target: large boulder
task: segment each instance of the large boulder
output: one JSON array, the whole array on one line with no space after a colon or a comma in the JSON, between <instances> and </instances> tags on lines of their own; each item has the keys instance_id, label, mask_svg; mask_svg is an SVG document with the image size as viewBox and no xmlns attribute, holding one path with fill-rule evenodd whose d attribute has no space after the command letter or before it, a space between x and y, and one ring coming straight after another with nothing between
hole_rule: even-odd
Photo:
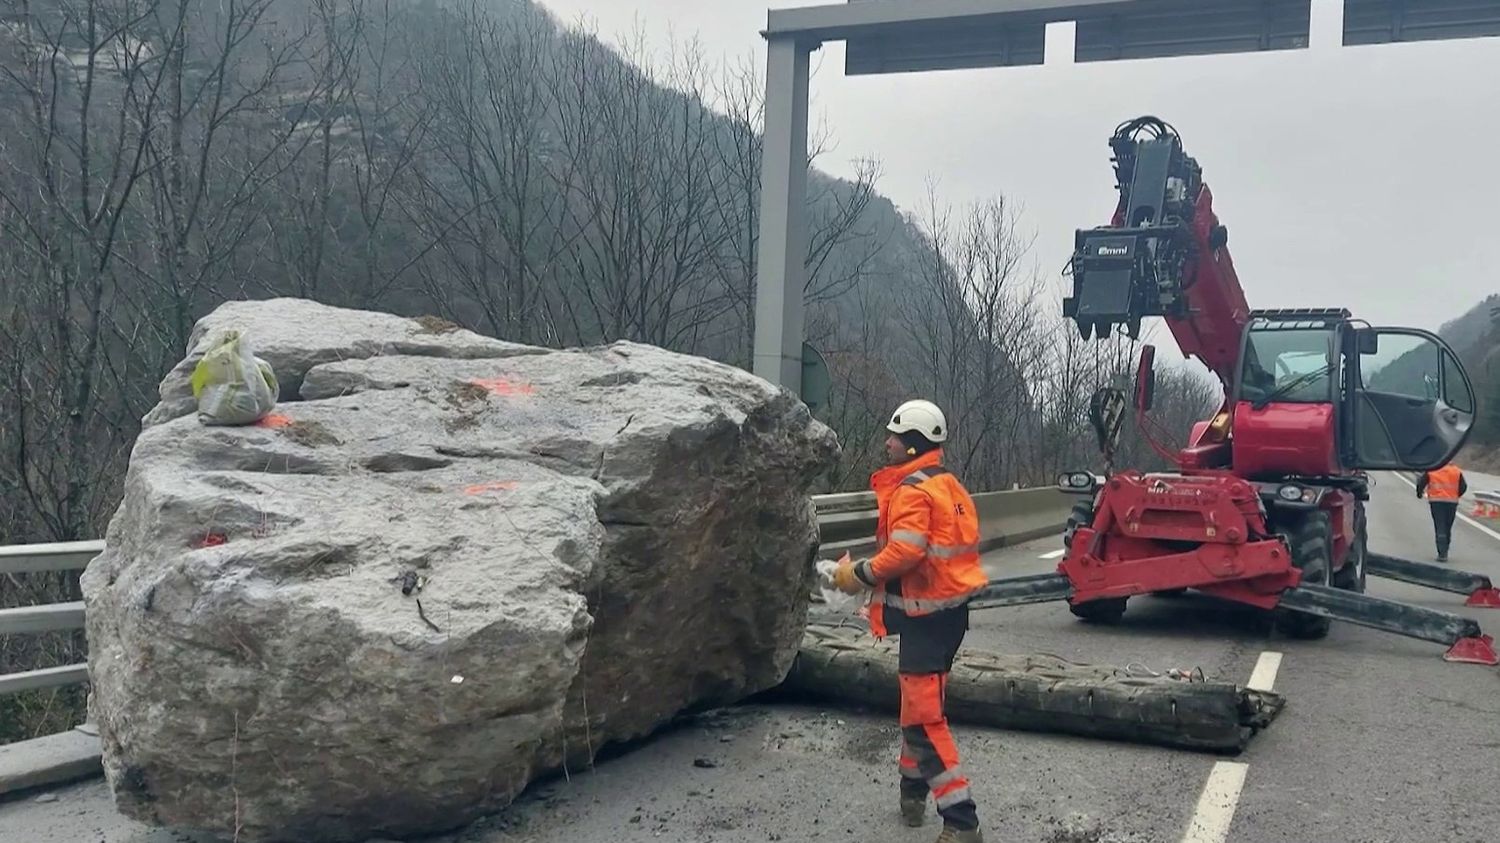
<instances>
[{"instance_id":1,"label":"large boulder","mask_svg":"<svg viewBox=\"0 0 1500 843\"><path fill-rule=\"evenodd\" d=\"M131 458L122 502L108 529L105 549L84 574L94 715L103 739L105 771L121 812L152 824L236 833L239 840L355 840L442 831L504 806L537 775L585 766L607 745L646 736L683 711L729 703L782 682L802 640L817 530L811 487L836 458L836 438L790 394L733 367L629 342L585 350L551 351L499 342L442 324L284 300L228 303L199 323L188 358L168 376ZM208 427L198 422L186 378L217 327L244 330L256 353L274 366L282 387L278 416L252 427Z\"/></svg>"}]
</instances>

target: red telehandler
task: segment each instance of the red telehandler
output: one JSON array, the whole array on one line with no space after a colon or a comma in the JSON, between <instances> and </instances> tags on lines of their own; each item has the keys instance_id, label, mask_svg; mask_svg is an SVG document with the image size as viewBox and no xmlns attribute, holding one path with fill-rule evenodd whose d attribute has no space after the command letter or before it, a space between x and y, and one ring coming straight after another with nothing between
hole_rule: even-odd
<instances>
[{"instance_id":1,"label":"red telehandler","mask_svg":"<svg viewBox=\"0 0 1500 843\"><path fill-rule=\"evenodd\" d=\"M1064 534L1065 554L1055 574L997 580L975 601L978 607L1067 599L1074 614L1093 623L1119 620L1130 596L1191 590L1272 611L1280 631L1295 638L1322 638L1336 619L1444 644L1450 661L1498 664L1492 640L1468 617L1365 596L1366 576L1372 574L1469 595L1469 606L1500 606L1500 596L1486 577L1368 552L1364 503L1369 499L1370 471L1424 471L1447 463L1465 442L1476 414L1474 392L1456 353L1439 337L1418 329L1372 327L1343 309L1252 310L1247 304L1200 168L1171 126L1149 115L1120 125L1110 140L1119 199L1111 225L1077 232L1071 263L1073 293L1062 306L1085 338L1107 339L1118 330L1137 340L1143 317L1162 316L1185 356L1198 358L1219 378L1226 399L1212 418L1194 424L1187 446L1175 454L1151 441L1179 470L1172 472L1115 471L1112 464L1127 400L1121 391L1106 387L1095 394L1091 415L1110 475L1068 471L1058 479L1063 490L1080 495ZM1132 403L1146 431L1154 388L1154 347L1143 347Z\"/></svg>"}]
</instances>

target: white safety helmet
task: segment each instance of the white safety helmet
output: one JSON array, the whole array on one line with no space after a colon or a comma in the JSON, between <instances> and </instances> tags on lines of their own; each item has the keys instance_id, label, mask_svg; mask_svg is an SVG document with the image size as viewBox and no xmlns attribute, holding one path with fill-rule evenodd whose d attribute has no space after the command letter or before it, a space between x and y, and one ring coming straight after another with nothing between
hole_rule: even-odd
<instances>
[{"instance_id":1,"label":"white safety helmet","mask_svg":"<svg viewBox=\"0 0 1500 843\"><path fill-rule=\"evenodd\" d=\"M898 434L916 430L931 442L940 443L946 440L948 431L945 418L941 410L934 403L924 400L911 400L902 404L896 409L886 429Z\"/></svg>"}]
</instances>

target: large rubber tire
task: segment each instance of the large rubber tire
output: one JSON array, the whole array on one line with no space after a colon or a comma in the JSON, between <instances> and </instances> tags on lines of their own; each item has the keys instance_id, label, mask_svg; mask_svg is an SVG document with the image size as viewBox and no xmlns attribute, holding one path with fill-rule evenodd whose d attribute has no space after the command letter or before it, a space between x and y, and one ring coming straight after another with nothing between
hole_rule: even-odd
<instances>
[{"instance_id":1,"label":"large rubber tire","mask_svg":"<svg viewBox=\"0 0 1500 843\"><path fill-rule=\"evenodd\" d=\"M1287 524L1283 534L1291 550L1293 564L1303 572L1302 584L1330 586L1331 550L1331 525L1327 512L1315 511L1304 514ZM1276 616L1276 626L1287 637L1306 640L1321 639L1327 635L1331 626L1331 619L1278 609Z\"/></svg>"},{"instance_id":2,"label":"large rubber tire","mask_svg":"<svg viewBox=\"0 0 1500 843\"><path fill-rule=\"evenodd\" d=\"M1118 622L1124 614L1128 598L1108 598L1080 604L1069 604L1070 612L1077 617L1087 622L1105 624Z\"/></svg>"},{"instance_id":3,"label":"large rubber tire","mask_svg":"<svg viewBox=\"0 0 1500 843\"><path fill-rule=\"evenodd\" d=\"M1365 508L1362 502L1356 502L1355 527L1355 534L1349 556L1343 567L1333 573L1332 582L1335 587L1357 593L1364 593L1366 589L1366 566L1368 538Z\"/></svg>"},{"instance_id":4,"label":"large rubber tire","mask_svg":"<svg viewBox=\"0 0 1500 843\"><path fill-rule=\"evenodd\" d=\"M1094 517L1094 511L1092 498L1081 498L1074 502L1067 520L1063 536L1063 547L1065 551L1069 550L1076 532L1080 525L1091 525Z\"/></svg>"},{"instance_id":5,"label":"large rubber tire","mask_svg":"<svg viewBox=\"0 0 1500 843\"><path fill-rule=\"evenodd\" d=\"M1113 598L1076 605L1069 603L1070 613L1088 622L1101 623L1113 623L1121 618L1125 610L1127 598ZM1073 505L1067 520L1063 536L1063 546L1065 551L1071 549L1072 541L1080 525L1091 525L1094 518L1093 498L1080 498Z\"/></svg>"}]
</instances>

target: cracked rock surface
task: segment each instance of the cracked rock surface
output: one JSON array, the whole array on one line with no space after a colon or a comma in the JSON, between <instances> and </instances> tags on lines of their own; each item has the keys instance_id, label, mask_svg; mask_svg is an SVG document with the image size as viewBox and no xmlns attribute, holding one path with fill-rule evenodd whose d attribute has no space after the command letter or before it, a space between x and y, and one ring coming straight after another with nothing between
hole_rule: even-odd
<instances>
[{"instance_id":1,"label":"cracked rock surface","mask_svg":"<svg viewBox=\"0 0 1500 843\"><path fill-rule=\"evenodd\" d=\"M643 737L683 711L726 704L780 683L802 639L818 527L809 492L837 456L836 438L793 397L736 368L635 343L557 352L501 342L438 323L279 299L225 304L198 324L188 357L168 375L131 458L122 502L107 531L106 548L84 574L93 717L100 727L106 773L120 812L153 824L238 834L240 841L340 840L410 836L456 827L507 804L536 776L585 765L607 744ZM215 329L238 327L275 370L283 390L277 416L253 427L206 427L198 423L187 378Z\"/></svg>"}]
</instances>

